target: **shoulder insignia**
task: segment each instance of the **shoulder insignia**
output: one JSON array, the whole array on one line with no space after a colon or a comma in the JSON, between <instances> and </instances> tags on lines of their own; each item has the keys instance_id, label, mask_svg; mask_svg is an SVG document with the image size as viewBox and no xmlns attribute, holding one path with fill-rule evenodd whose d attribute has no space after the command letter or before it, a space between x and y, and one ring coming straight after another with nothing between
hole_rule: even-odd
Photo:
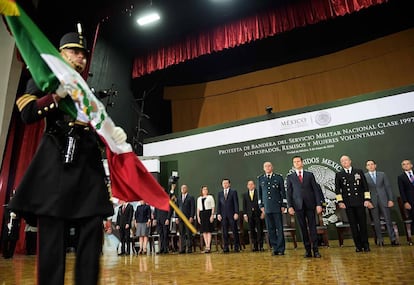
<instances>
[{"instance_id":1,"label":"shoulder insignia","mask_svg":"<svg viewBox=\"0 0 414 285\"><path fill-rule=\"evenodd\" d=\"M21 111L22 111L27 104L32 101L34 101L38 99L35 95L27 94L25 94L23 95L17 99L16 104L20 112Z\"/></svg>"}]
</instances>

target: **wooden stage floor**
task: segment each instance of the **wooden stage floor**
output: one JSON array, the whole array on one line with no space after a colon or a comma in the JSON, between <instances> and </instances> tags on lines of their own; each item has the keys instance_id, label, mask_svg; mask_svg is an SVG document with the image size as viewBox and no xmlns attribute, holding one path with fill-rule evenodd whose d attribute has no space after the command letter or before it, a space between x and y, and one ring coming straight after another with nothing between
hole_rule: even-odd
<instances>
[{"instance_id":1,"label":"wooden stage floor","mask_svg":"<svg viewBox=\"0 0 414 285\"><path fill-rule=\"evenodd\" d=\"M101 264L101 285L135 284L246 284L396 284L414 284L414 246L409 246L404 243L397 247L386 246L377 248L371 239L371 253L356 253L351 240L345 240L345 246L341 248L336 241L331 241L331 248L320 248L322 259L310 258L303 258L304 250L302 244L295 250L290 242L287 243L287 249L284 256L272 256L270 251L258 252L251 252L249 247L239 253L233 253L225 254L214 251L208 255L198 251L191 254L180 254L172 253L165 255L118 256L115 249L117 244L106 237ZM16 255L13 259L7 260L0 258L0 285L28 285L35 284L35 256ZM69 253L67 257L67 265L65 279L65 284L74 284L72 280L74 259L74 253Z\"/></svg>"}]
</instances>

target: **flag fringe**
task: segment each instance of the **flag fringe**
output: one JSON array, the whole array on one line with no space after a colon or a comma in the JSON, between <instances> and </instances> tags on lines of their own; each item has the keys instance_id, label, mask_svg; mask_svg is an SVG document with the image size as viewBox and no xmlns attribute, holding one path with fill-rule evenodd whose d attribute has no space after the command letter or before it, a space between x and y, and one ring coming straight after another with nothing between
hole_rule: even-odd
<instances>
[{"instance_id":1,"label":"flag fringe","mask_svg":"<svg viewBox=\"0 0 414 285\"><path fill-rule=\"evenodd\" d=\"M15 1L11 0L0 0L0 14L7 16L20 16L20 14L19 10Z\"/></svg>"}]
</instances>

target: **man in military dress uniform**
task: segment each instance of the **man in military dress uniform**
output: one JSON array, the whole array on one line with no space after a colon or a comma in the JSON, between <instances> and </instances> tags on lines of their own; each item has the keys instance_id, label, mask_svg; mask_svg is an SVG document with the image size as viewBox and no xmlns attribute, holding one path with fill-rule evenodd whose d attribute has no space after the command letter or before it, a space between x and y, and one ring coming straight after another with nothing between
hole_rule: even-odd
<instances>
[{"instance_id":1,"label":"man in military dress uniform","mask_svg":"<svg viewBox=\"0 0 414 285\"><path fill-rule=\"evenodd\" d=\"M26 217L37 216L38 230L38 237L37 280L38 284L64 284L65 266L65 259L69 225L74 226L79 235L76 254L75 279L75 284L97 284L99 276L99 261L102 250L103 233L102 222L107 217L113 215L113 208L105 181L105 173L102 161L101 149L103 145L98 136L89 126L87 122L78 121L60 110L59 105L66 101L74 105L64 88L60 86L53 92L46 94L39 89L31 78L27 84L25 93L19 97L16 103L24 123L30 123L45 119L46 123L45 131L38 148L20 184L17 188L15 197L11 200L10 208ZM62 36L59 49L63 59L79 73L83 72L86 66L88 54L85 41L80 33L69 33ZM115 127L111 136L116 144L123 144L126 139L126 133L119 127Z\"/></svg>"},{"instance_id":2,"label":"man in military dress uniform","mask_svg":"<svg viewBox=\"0 0 414 285\"><path fill-rule=\"evenodd\" d=\"M370 249L368 241L367 224L366 212L365 207L372 208L370 193L365 176L362 170L351 167L352 160L348 156L344 155L339 159L343 170L335 174L335 187L336 197L339 208L345 209L349 222L354 242L356 248L356 252L369 252Z\"/></svg>"},{"instance_id":3,"label":"man in military dress uniform","mask_svg":"<svg viewBox=\"0 0 414 285\"><path fill-rule=\"evenodd\" d=\"M265 221L269 236L269 241L274 255L284 255L285 247L285 241L283 229L283 222L282 213L285 212L287 203L283 177L281 175L273 173L273 167L271 162L265 162L263 166L264 173L258 177L259 193L259 203L261 211L265 213Z\"/></svg>"}]
</instances>

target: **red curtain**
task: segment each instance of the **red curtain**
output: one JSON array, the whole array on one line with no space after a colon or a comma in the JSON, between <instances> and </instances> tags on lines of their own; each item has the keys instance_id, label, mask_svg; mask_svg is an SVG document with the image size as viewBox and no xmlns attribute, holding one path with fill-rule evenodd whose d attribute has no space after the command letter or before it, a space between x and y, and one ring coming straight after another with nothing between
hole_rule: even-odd
<instances>
[{"instance_id":1,"label":"red curtain","mask_svg":"<svg viewBox=\"0 0 414 285\"><path fill-rule=\"evenodd\" d=\"M301 0L282 7L219 26L211 30L195 35L187 36L184 40L167 47L152 51L135 59L133 65L132 77L136 78L150 73L197 57L237 46L292 30L292 29L302 27L340 16L352 13L371 6L388 2L388 0Z\"/></svg>"},{"instance_id":2,"label":"red curtain","mask_svg":"<svg viewBox=\"0 0 414 285\"><path fill-rule=\"evenodd\" d=\"M0 205L8 203L10 195L17 186L22 178L37 148L43 134L44 126L44 121L40 121L30 125L26 125L21 121L20 114L15 107L15 109L12 115L10 126L3 158L2 166L0 174ZM25 248L24 241L24 230L25 224L22 220L20 231L20 237L16 247L16 253L23 253ZM4 213L4 207L0 207L0 217L3 217ZM0 229L2 229L3 218L0 221Z\"/></svg>"}]
</instances>

